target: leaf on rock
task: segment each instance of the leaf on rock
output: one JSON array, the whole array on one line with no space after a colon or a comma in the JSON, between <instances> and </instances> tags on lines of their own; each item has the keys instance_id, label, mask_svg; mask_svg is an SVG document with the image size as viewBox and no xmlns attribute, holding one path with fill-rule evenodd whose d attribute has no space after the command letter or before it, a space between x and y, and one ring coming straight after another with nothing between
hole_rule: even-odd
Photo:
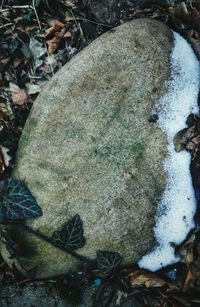
<instances>
[{"instance_id":1,"label":"leaf on rock","mask_svg":"<svg viewBox=\"0 0 200 307\"><path fill-rule=\"evenodd\" d=\"M122 261L122 257L117 252L99 251L97 253L97 267L101 274L105 275L103 276L108 276L114 273L118 270L120 266Z\"/></svg>"},{"instance_id":2,"label":"leaf on rock","mask_svg":"<svg viewBox=\"0 0 200 307\"><path fill-rule=\"evenodd\" d=\"M38 205L35 199L29 190L24 183L9 176L6 183L5 188L0 198L0 222L6 222L10 221L23 220L38 217L42 215L42 210Z\"/></svg>"},{"instance_id":3,"label":"leaf on rock","mask_svg":"<svg viewBox=\"0 0 200 307\"><path fill-rule=\"evenodd\" d=\"M69 221L64 225L63 229L59 231L55 231L52 236L51 239L54 245L63 248L67 250L74 250L83 247L85 243L84 233L83 228L83 224L81 219L79 215L77 214Z\"/></svg>"}]
</instances>

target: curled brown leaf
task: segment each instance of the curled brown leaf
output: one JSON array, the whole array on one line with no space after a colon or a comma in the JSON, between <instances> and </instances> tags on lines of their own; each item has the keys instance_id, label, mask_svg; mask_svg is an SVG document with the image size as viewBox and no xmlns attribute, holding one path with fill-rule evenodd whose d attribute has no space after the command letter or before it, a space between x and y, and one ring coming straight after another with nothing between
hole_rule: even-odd
<instances>
[{"instance_id":1,"label":"curled brown leaf","mask_svg":"<svg viewBox=\"0 0 200 307\"><path fill-rule=\"evenodd\" d=\"M56 32L60 32L65 26L65 24L59 21L54 21L54 22L53 26L46 30L45 39L48 40L53 38Z\"/></svg>"},{"instance_id":2,"label":"curled brown leaf","mask_svg":"<svg viewBox=\"0 0 200 307\"><path fill-rule=\"evenodd\" d=\"M142 270L137 270L135 271L128 276L131 278L131 286L134 287L145 286L143 287L149 288L162 287L168 284L164 279L155 274L147 272L148 271Z\"/></svg>"},{"instance_id":3,"label":"curled brown leaf","mask_svg":"<svg viewBox=\"0 0 200 307\"><path fill-rule=\"evenodd\" d=\"M11 82L10 83L10 90L13 103L20 106L20 105L24 105L27 101L28 96L24 89L20 89L17 85Z\"/></svg>"},{"instance_id":4,"label":"curled brown leaf","mask_svg":"<svg viewBox=\"0 0 200 307\"><path fill-rule=\"evenodd\" d=\"M199 60L200 60L200 37L199 33L193 30L192 30L188 32L187 35L187 39L191 44Z\"/></svg>"}]
</instances>

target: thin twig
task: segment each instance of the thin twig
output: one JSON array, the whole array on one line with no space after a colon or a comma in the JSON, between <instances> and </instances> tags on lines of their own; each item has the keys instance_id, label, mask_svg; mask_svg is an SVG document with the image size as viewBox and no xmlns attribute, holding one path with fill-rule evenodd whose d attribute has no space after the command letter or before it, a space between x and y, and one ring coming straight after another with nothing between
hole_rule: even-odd
<instances>
[{"instance_id":1,"label":"thin twig","mask_svg":"<svg viewBox=\"0 0 200 307\"><path fill-rule=\"evenodd\" d=\"M13 9L31 9L33 8L29 5L24 5L20 6L14 6L7 8L3 9L1 6L0 13L2 13L7 12Z\"/></svg>"},{"instance_id":2,"label":"thin twig","mask_svg":"<svg viewBox=\"0 0 200 307\"><path fill-rule=\"evenodd\" d=\"M32 1L32 6L31 7L34 11L37 21L40 31L42 30L42 29L39 18L37 12L35 5L35 0Z\"/></svg>"},{"instance_id":3,"label":"thin twig","mask_svg":"<svg viewBox=\"0 0 200 307\"><path fill-rule=\"evenodd\" d=\"M85 21L98 25L106 27L113 28L114 26L115 25L111 25L97 22L91 20L85 17L83 17L77 13L72 11L73 10L67 9L69 13L71 13L72 16L76 15L77 16L82 20Z\"/></svg>"},{"instance_id":4,"label":"thin twig","mask_svg":"<svg viewBox=\"0 0 200 307\"><path fill-rule=\"evenodd\" d=\"M28 226L24 224L16 224L14 225L30 233L40 239L41 239L55 247L63 251L64 251L72 256L77 259L77 260L86 262L87 261L92 261L87 258L83 256L78 254L75 252L62 247L56 246L53 243L51 239L44 234L34 230Z\"/></svg>"},{"instance_id":5,"label":"thin twig","mask_svg":"<svg viewBox=\"0 0 200 307\"><path fill-rule=\"evenodd\" d=\"M28 75L31 80L32 79L42 79L44 77L40 76L37 76L31 75L29 72Z\"/></svg>"},{"instance_id":6,"label":"thin twig","mask_svg":"<svg viewBox=\"0 0 200 307\"><path fill-rule=\"evenodd\" d=\"M82 28L81 27L80 22L78 22L76 17L73 12L72 10L71 13L73 17L73 21L74 21L77 28L78 30L79 28L81 39L82 37L82 41L84 41L85 40Z\"/></svg>"},{"instance_id":7,"label":"thin twig","mask_svg":"<svg viewBox=\"0 0 200 307\"><path fill-rule=\"evenodd\" d=\"M33 0L32 3L32 8L34 11L37 21L40 31L42 31L41 23L40 22L37 12L35 5L35 0ZM50 55L48 51L48 47L45 41L44 43L47 51L47 55L49 59L50 57ZM50 64L52 76L54 75L54 72L53 67L51 62L50 60Z\"/></svg>"},{"instance_id":8,"label":"thin twig","mask_svg":"<svg viewBox=\"0 0 200 307\"><path fill-rule=\"evenodd\" d=\"M4 0L2 0L1 5L1 9L2 9L4 4Z\"/></svg>"},{"instance_id":9,"label":"thin twig","mask_svg":"<svg viewBox=\"0 0 200 307\"><path fill-rule=\"evenodd\" d=\"M28 9L32 7L29 5L23 5L21 6L12 6L12 8L17 9Z\"/></svg>"},{"instance_id":10,"label":"thin twig","mask_svg":"<svg viewBox=\"0 0 200 307\"><path fill-rule=\"evenodd\" d=\"M0 30L9 26L13 26L13 23L7 23L7 24L0 26Z\"/></svg>"}]
</instances>

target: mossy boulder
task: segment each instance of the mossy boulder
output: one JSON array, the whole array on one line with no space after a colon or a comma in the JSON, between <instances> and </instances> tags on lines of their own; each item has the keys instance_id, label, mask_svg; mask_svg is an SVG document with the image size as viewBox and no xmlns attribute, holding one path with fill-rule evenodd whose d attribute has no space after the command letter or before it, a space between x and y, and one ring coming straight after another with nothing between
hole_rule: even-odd
<instances>
[{"instance_id":1,"label":"mossy boulder","mask_svg":"<svg viewBox=\"0 0 200 307\"><path fill-rule=\"evenodd\" d=\"M170 56L173 45L172 33L169 28L160 22L147 19L138 19L130 22L109 31L98 38L69 62L51 79L34 104L20 140L14 176L25 181L43 211L43 216L27 222L30 227L49 236L75 215L79 214L82 219L86 241L85 246L77 251L80 255L95 259L97 250L116 251L122 255L125 263L134 263L152 247L155 242L153 232L156 205L165 186L165 174L162 166L167 150L166 136L150 119L152 109L156 100L166 91L166 81L170 76ZM30 248L20 261L27 267L39 266L38 275L44 277L65 273L70 269L75 269L78 263L75 259L64 252L31 235L26 235L26 241Z\"/></svg>"}]
</instances>

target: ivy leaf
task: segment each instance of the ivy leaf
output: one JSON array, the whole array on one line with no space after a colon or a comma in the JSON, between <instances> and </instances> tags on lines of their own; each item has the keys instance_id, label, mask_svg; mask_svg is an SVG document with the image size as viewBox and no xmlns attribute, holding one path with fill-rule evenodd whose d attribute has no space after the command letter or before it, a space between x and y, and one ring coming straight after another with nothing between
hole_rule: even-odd
<instances>
[{"instance_id":1,"label":"ivy leaf","mask_svg":"<svg viewBox=\"0 0 200 307\"><path fill-rule=\"evenodd\" d=\"M83 230L82 221L79 215L77 214L69 221L64 225L63 229L59 231L55 231L52 236L51 239L54 245L63 248L67 250L74 250L83 247L85 243L85 239L83 234Z\"/></svg>"},{"instance_id":2,"label":"ivy leaf","mask_svg":"<svg viewBox=\"0 0 200 307\"><path fill-rule=\"evenodd\" d=\"M35 199L29 190L24 183L11 177L8 177L5 184L4 190L1 194L0 201L0 223L3 222L21 220L38 217L42 215L42 210L38 205Z\"/></svg>"},{"instance_id":3,"label":"ivy leaf","mask_svg":"<svg viewBox=\"0 0 200 307\"><path fill-rule=\"evenodd\" d=\"M98 251L97 254L97 267L101 274L102 273L105 277L114 273L118 270L120 266L122 261L122 257L116 252Z\"/></svg>"},{"instance_id":4,"label":"ivy leaf","mask_svg":"<svg viewBox=\"0 0 200 307\"><path fill-rule=\"evenodd\" d=\"M10 259L17 258L21 254L18 244L15 243L8 234L5 229L1 228L0 230L1 236L1 240L3 244L4 242L7 252L8 250L9 256L10 254Z\"/></svg>"}]
</instances>

